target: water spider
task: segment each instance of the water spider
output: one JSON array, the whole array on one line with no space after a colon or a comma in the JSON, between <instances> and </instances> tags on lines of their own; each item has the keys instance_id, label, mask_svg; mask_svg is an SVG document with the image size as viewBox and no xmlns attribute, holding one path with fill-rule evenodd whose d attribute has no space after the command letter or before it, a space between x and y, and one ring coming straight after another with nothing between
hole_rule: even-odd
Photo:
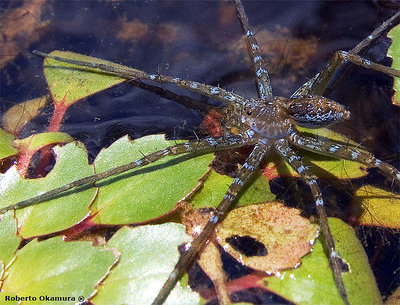
<instances>
[{"instance_id":1,"label":"water spider","mask_svg":"<svg viewBox=\"0 0 400 305\"><path fill-rule=\"evenodd\" d=\"M185 248L175 267L152 304L162 304L185 272L196 260L214 233L218 225L232 209L243 191L259 173L263 163L269 154L274 152L284 159L310 190L318 217L321 230L334 279L342 301L346 304L351 304L352 300L343 280L343 274L349 271L349 267L341 256L341 252L337 250L327 217L324 198L312 167L304 162L303 154L306 152L331 158L355 161L365 166L379 169L393 184L400 183L400 173L395 167L378 159L368 152L349 142L332 141L322 137L317 138L301 132L301 128L318 129L349 119L350 111L337 102L322 95L338 69L346 62L395 77L400 77L399 71L363 59L359 55L395 23L399 21L400 13L398 13L378 28L353 49L348 52L340 51L336 53L328 64L322 71L311 78L288 98L273 95L269 73L254 32L249 25L245 11L240 0L235 0L234 3L243 33L254 75L258 98L249 98L217 86L208 85L204 83L156 73L151 74L135 69L113 64L103 61L75 58L66 53L56 53L48 54L34 50L34 54L45 58L48 72L56 62L69 64L59 69L74 69L82 73L86 71L133 82L146 89L148 82L173 85L217 101L224 105L220 110L221 131L215 136L203 137L174 145L146 154L130 163L70 182L34 197L10 204L7 197L2 201L6 203L0 210L1 213L22 209L28 209L34 204L62 197L64 193L70 193L72 189L95 183L100 186L102 180L135 168L144 167L167 157L182 155L194 156L215 152L239 149L245 147L250 148L250 152L234 173L235 177L217 207L211 211L202 228ZM56 74L56 65L50 73ZM229 240L234 244L235 237ZM198 104L189 104L195 108Z\"/></svg>"}]
</instances>

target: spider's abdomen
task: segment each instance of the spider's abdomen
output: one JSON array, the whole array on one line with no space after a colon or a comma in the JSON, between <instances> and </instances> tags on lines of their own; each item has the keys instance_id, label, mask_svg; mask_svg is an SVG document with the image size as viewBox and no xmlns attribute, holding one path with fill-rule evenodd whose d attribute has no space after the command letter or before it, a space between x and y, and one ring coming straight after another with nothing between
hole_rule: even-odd
<instances>
[{"instance_id":1,"label":"spider's abdomen","mask_svg":"<svg viewBox=\"0 0 400 305\"><path fill-rule=\"evenodd\" d=\"M350 118L350 112L344 108L341 104L327 98L320 96L306 96L304 97L297 97L289 99L287 109L288 113L298 125L310 128L317 128Z\"/></svg>"}]
</instances>

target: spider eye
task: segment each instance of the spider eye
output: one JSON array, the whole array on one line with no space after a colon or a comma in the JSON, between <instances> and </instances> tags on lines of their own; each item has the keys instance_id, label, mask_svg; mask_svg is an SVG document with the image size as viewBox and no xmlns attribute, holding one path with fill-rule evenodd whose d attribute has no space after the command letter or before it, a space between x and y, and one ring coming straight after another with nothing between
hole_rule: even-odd
<instances>
[{"instance_id":1,"label":"spider eye","mask_svg":"<svg viewBox=\"0 0 400 305\"><path fill-rule=\"evenodd\" d=\"M246 113L248 114L246 115L252 115L252 111L250 110L249 109Z\"/></svg>"}]
</instances>

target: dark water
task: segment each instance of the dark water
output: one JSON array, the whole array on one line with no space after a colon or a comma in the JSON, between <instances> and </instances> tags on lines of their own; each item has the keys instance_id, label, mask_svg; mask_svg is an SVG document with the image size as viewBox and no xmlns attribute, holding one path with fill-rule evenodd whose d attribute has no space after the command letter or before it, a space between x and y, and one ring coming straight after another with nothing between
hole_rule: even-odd
<instances>
[{"instance_id":1,"label":"dark water","mask_svg":"<svg viewBox=\"0 0 400 305\"><path fill-rule=\"evenodd\" d=\"M5 40L1 52L2 65L1 76L1 112L15 104L46 94L47 88L41 67L43 59L34 57L30 52L35 49L47 52L57 49L71 51L105 59L153 73L158 72L223 87L248 97L256 95L241 37L241 30L230 2L204 1L131 1L123 2L101 1L0 1L2 23L2 33ZM262 50L270 57L274 94L288 96L326 63L333 51L351 49L377 26L395 12L391 2L348 1L344 2L298 1L250 1L245 7L255 34L264 37L269 30L274 33L279 46L263 43ZM201 113L127 84L123 84L79 102L69 109L61 130L67 132L85 143L92 157L102 148L127 133L134 137L163 132L174 138L190 138L202 119ZM352 110L352 119L338 129L399 169L400 136L399 109L390 104L391 79L374 72L348 66L343 75L331 88L328 95ZM45 130L53 107L48 106L44 114L35 119L22 130L21 137ZM374 61L388 63L384 56L388 41L381 39L364 57ZM384 271L391 276L378 275L383 295L394 289L391 271ZM206 98L167 86L177 94L184 94L206 103Z\"/></svg>"}]
</instances>

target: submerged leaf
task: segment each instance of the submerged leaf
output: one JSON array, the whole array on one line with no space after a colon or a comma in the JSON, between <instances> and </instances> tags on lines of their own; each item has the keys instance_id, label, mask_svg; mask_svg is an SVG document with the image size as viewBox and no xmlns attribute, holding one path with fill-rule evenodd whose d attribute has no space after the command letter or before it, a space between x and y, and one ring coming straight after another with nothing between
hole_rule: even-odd
<instances>
[{"instance_id":1,"label":"submerged leaf","mask_svg":"<svg viewBox=\"0 0 400 305\"><path fill-rule=\"evenodd\" d=\"M68 106L84 98L120 83L126 81L126 79L113 75L105 73L98 69L79 66L55 60L47 57L44 62L44 72L54 103L59 104L61 103ZM112 62L71 52L59 51L53 51L48 55L70 59L107 64L116 67L124 67Z\"/></svg>"},{"instance_id":2,"label":"submerged leaf","mask_svg":"<svg viewBox=\"0 0 400 305\"><path fill-rule=\"evenodd\" d=\"M19 131L30 121L37 116L46 105L49 97L50 96L46 95L31 100L25 101L16 105L15 105L6 111L2 118L2 127L7 131L14 135L18 135Z\"/></svg>"},{"instance_id":3,"label":"submerged leaf","mask_svg":"<svg viewBox=\"0 0 400 305\"><path fill-rule=\"evenodd\" d=\"M98 292L90 301L96 305L121 304L142 305L151 304L160 289L174 267L179 257L178 245L191 240L185 233L184 225L172 223L167 223L160 225L151 225L132 228L124 227L117 232L110 240L107 244L108 247L115 248L122 254L119 262L102 284L97 288ZM183 287L181 283L177 283L177 285L166 300L165 304L182 305L192 305L199 304L199 296L188 287Z\"/></svg>"},{"instance_id":4,"label":"submerged leaf","mask_svg":"<svg viewBox=\"0 0 400 305\"><path fill-rule=\"evenodd\" d=\"M113 265L116 259L112 252L99 247L94 247L88 242L63 242L61 236L57 238L51 238L45 241L40 242L33 240L16 253L16 258L11 265L7 268L4 282L2 287L2 291L7 294L21 297L24 296L31 296L31 298L36 298L32 304L76 304L86 299L94 292L96 283L102 279L107 273L108 269ZM42 296L55 297L70 297L70 300L63 300L63 299L43 301L39 298ZM78 299L81 295L84 299Z\"/></svg>"}]
</instances>

